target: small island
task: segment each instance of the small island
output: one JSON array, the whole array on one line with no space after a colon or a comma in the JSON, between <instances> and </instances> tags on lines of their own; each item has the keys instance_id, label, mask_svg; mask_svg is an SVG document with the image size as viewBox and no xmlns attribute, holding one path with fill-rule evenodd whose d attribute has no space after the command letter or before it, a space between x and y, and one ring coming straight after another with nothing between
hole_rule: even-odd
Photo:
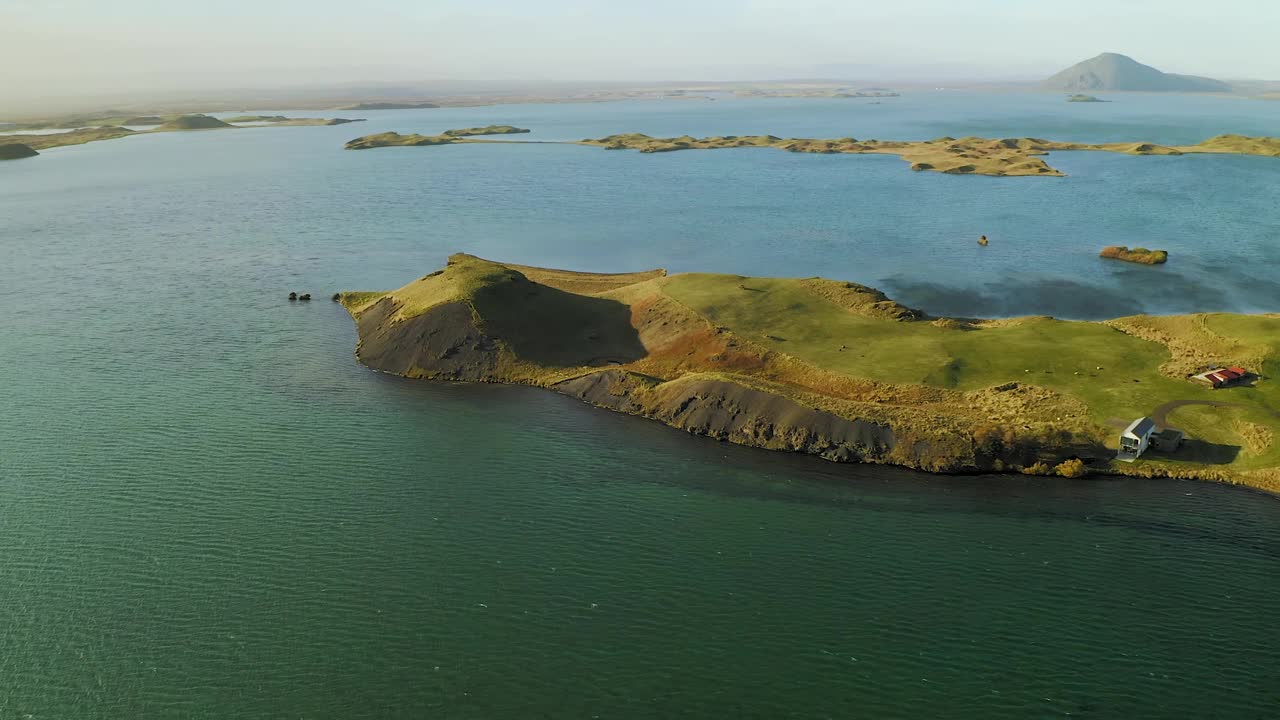
<instances>
[{"instance_id":1,"label":"small island","mask_svg":"<svg viewBox=\"0 0 1280 720\"><path fill-rule=\"evenodd\" d=\"M1100 251L1100 257L1119 260L1133 263L1149 265L1164 264L1168 259L1168 251L1160 250L1150 250L1146 248L1136 247L1131 249L1125 246L1109 246Z\"/></svg>"},{"instance_id":2,"label":"small island","mask_svg":"<svg viewBox=\"0 0 1280 720\"><path fill-rule=\"evenodd\" d=\"M1074 94L1067 97L1067 102L1080 103L1101 103L1110 102L1092 95L1080 94Z\"/></svg>"},{"instance_id":3,"label":"small island","mask_svg":"<svg viewBox=\"0 0 1280 720\"><path fill-rule=\"evenodd\" d=\"M34 157L40 154L28 145L20 143L6 143L0 145L0 160L13 160Z\"/></svg>"},{"instance_id":4,"label":"small island","mask_svg":"<svg viewBox=\"0 0 1280 720\"><path fill-rule=\"evenodd\" d=\"M438 135L404 134L389 132L359 137L347 142L344 147L349 150L360 150L384 147L407 146L428 146L470 143L501 142L474 138L478 136L529 133L530 130L507 125L499 126L494 125L485 127L454 129L447 130Z\"/></svg>"},{"instance_id":5,"label":"small island","mask_svg":"<svg viewBox=\"0 0 1280 720\"><path fill-rule=\"evenodd\" d=\"M609 150L634 150L645 153L742 148L771 148L791 152L833 154L893 154L908 162L912 170L955 174L1063 177L1063 173L1049 165L1042 157L1053 151L1103 151L1134 155L1179 155L1195 153L1245 154L1280 157L1280 138L1220 135L1193 146L1165 146L1148 143L1115 143L1095 144L1059 142L1036 138L943 137L924 141L900 141L860 140L850 137L834 139L786 138L771 135L657 138L637 132L561 143L600 147ZM448 131L437 136L405 135L391 132L357 138L346 143L346 149L358 150L394 146L430 146L469 142L482 142L515 144L530 141L473 139L449 133L462 131Z\"/></svg>"},{"instance_id":6,"label":"small island","mask_svg":"<svg viewBox=\"0 0 1280 720\"><path fill-rule=\"evenodd\" d=\"M516 134L524 134L532 132L528 129L520 128L509 125L488 125L490 126L446 130L443 134L447 136L456 137L482 136L489 135Z\"/></svg>"},{"instance_id":7,"label":"small island","mask_svg":"<svg viewBox=\"0 0 1280 720\"><path fill-rule=\"evenodd\" d=\"M370 368L410 378L520 384L547 388L605 408L656 420L689 432L745 445L812 454L834 461L894 464L934 472L1012 471L1073 477L1092 471L1155 476L1166 475L1235 482L1280 492L1280 385L1265 376L1249 387L1216 391L1194 378L1208 366L1275 367L1280 358L1280 315L1207 314L1165 317L1135 316L1102 322L1064 321L1041 317L988 320L932 317L861 284L820 278L786 279L698 273L670 275L661 269L619 274L586 273L507 264L459 254L439 269L393 291L343 292L336 296L356 320L358 360ZM1187 440L1179 450L1149 451L1138 463L1114 462L1118 437L1130 420L1146 416L1185 433Z\"/></svg>"}]
</instances>

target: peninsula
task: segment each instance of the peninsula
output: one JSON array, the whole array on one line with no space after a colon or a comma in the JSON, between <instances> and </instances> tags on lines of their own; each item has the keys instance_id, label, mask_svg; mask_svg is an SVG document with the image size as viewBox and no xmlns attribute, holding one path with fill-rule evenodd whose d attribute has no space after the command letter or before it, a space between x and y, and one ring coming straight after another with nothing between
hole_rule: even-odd
<instances>
[{"instance_id":1,"label":"peninsula","mask_svg":"<svg viewBox=\"0 0 1280 720\"><path fill-rule=\"evenodd\" d=\"M160 132L182 132L262 127L321 126L338 125L364 121L360 119L327 118L290 118L283 116L244 116L222 120L205 114L189 114L177 116L125 118L130 121L160 121L147 129L135 130L122 125L106 124L89 127L81 127L57 133L18 134L0 135L0 145L11 144L21 144L33 150L37 150ZM48 129L41 126L46 123L32 123L14 129ZM243 125L235 123L263 123Z\"/></svg>"},{"instance_id":2,"label":"peninsula","mask_svg":"<svg viewBox=\"0 0 1280 720\"><path fill-rule=\"evenodd\" d=\"M1051 141L1037 138L1015 138L945 137L923 141L858 140L851 137L835 139L781 138L773 135L657 138L644 134L632 133L560 143L593 146L611 150L633 149L643 153L739 148L772 148L792 152L834 154L893 154L908 162L912 170L996 176L1064 176L1062 172L1048 165L1041 157L1053 151L1104 151L1135 155L1178 155L1198 153L1244 154L1280 157L1280 138L1221 135L1192 146L1166 146L1142 142L1094 144ZM346 149L358 150L398 146L429 146L473 142L529 142L474 139L452 134L462 131L446 131L441 136L403 135L391 132L357 138L345 144Z\"/></svg>"},{"instance_id":3,"label":"peninsula","mask_svg":"<svg viewBox=\"0 0 1280 720\"><path fill-rule=\"evenodd\" d=\"M1076 476L1088 470L1237 482L1280 492L1280 386L1270 378L1280 372L1280 315L1205 314L1171 317L1136 316L1104 322L1067 322L1045 317L987 320L930 317L864 285L820 278L784 279L705 274L668 275L663 269L612 276L502 264L459 253L444 267L391 292L345 292L335 296L354 317L359 337L356 355L369 368L412 378L525 384L548 388L599 406L652 419L695 433L746 445L818 455L829 460L895 464L935 472L1015 471ZM1117 435L1132 419L1145 416L1186 432L1187 444L1171 454L1151 452L1134 464L1113 462ZM1247 384L1218 392L1187 377L1221 365L1239 365L1259 374Z\"/></svg>"}]
</instances>

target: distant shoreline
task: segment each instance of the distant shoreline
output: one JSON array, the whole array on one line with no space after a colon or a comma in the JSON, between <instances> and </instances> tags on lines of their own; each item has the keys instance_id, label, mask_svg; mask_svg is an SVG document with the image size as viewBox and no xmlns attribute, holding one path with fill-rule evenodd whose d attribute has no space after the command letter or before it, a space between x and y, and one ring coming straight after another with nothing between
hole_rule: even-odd
<instances>
[{"instance_id":1,"label":"distant shoreline","mask_svg":"<svg viewBox=\"0 0 1280 720\"><path fill-rule=\"evenodd\" d=\"M895 154L909 163L912 170L966 175L1063 177L1063 173L1049 165L1040 157L1054 151L1103 151L1134 155L1178 155L1204 153L1241 154L1280 157L1280 138L1220 135L1191 146L1166 146L1143 142L1094 144L1051 141L1037 138L1014 138L944 137L926 141L857 140L851 137L834 139L784 138L771 135L657 138L638 133L612 135L603 138L565 141L486 140L469 136L507 132L501 129L487 133L482 129L448 130L433 136L390 132L356 138L344 145L348 151L390 147L417 147L484 142L517 144L538 142L595 146L610 150L635 150L645 153L741 148L771 148L800 153L838 154Z\"/></svg>"}]
</instances>

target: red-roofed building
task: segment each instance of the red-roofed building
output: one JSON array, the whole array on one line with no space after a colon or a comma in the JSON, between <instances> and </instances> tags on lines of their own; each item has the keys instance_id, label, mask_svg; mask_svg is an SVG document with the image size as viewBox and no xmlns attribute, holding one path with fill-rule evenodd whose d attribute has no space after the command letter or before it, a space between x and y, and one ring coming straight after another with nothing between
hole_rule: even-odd
<instances>
[{"instance_id":1,"label":"red-roofed building","mask_svg":"<svg viewBox=\"0 0 1280 720\"><path fill-rule=\"evenodd\" d=\"M1237 382L1244 378L1248 373L1244 368L1238 367L1231 367L1229 368L1218 368L1195 375L1192 379L1210 385L1213 389L1217 389L1228 386Z\"/></svg>"}]
</instances>

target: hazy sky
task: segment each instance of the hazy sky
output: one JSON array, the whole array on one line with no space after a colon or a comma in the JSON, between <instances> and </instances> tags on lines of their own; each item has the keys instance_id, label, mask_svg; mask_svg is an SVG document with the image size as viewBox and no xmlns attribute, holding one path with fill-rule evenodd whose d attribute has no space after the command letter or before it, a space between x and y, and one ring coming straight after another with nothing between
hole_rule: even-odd
<instances>
[{"instance_id":1,"label":"hazy sky","mask_svg":"<svg viewBox=\"0 0 1280 720\"><path fill-rule=\"evenodd\" d=\"M173 87L256 87L362 81L515 80L627 80L762 79L839 74L851 79L1038 78L1102 51L1122 52L1165 70L1223 77L1280 79L1280 0L875 0L637 0L633 2L561 0L0 0L0 99Z\"/></svg>"}]
</instances>

